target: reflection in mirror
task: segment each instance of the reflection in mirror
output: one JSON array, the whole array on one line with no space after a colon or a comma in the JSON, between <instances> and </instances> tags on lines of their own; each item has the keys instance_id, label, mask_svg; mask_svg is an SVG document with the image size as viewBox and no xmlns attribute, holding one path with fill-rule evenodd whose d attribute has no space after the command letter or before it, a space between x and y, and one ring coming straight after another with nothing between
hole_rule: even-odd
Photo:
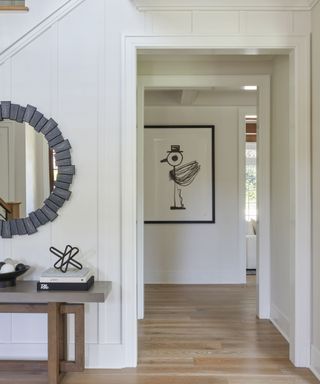
<instances>
[{"instance_id":1,"label":"reflection in mirror","mask_svg":"<svg viewBox=\"0 0 320 384\"><path fill-rule=\"evenodd\" d=\"M36 132L33 127L26 123L18 123L14 121L6 120L2 120L0 124L0 220L7 220L27 217L29 213L42 207L44 201L49 195L53 188L53 184L57 173L53 151L49 151L48 143L44 136Z\"/></svg>"}]
</instances>

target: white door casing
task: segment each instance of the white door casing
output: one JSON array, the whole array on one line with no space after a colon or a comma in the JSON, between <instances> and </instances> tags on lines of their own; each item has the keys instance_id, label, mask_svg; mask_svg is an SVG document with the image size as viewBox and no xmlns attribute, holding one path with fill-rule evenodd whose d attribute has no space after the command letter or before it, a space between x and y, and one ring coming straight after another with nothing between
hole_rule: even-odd
<instances>
[{"instance_id":1,"label":"white door casing","mask_svg":"<svg viewBox=\"0 0 320 384\"><path fill-rule=\"evenodd\" d=\"M291 177L291 198L295 208L291 222L292 228L290 277L293 283L291 287L290 344L290 359L297 366L310 366L310 349L311 289L310 285L311 269L311 252L310 241L311 237L310 166L310 44L308 36L231 36L169 36L165 37L153 36L123 36L122 75L122 130L121 134L122 186L122 238L123 308L123 340L126 347L126 359L129 365L136 365L137 359L137 223L137 131L136 127L137 117L137 49L217 49L227 52L266 54L290 53L290 82L292 87L290 103L290 115L293 119L290 123L291 161L294 177ZM271 244L260 236L259 249L260 255L259 268L268 272L268 265L261 266L261 250L268 252ZM261 218L266 218L271 212L266 204L260 207ZM259 223L259 233L269 232L268 222ZM260 276L260 285L265 283L269 276L263 276L263 282ZM258 137L261 142L271 140L267 137ZM264 121L259 110L260 124L269 123ZM260 157L267 156L260 148ZM261 135L269 133L260 128ZM259 98L266 98L267 94L262 93ZM265 168L265 173L270 165L265 163ZM262 191L269 187L262 184ZM264 293L270 296L270 291ZM264 119L271 119L268 115ZM264 315L269 316L266 311ZM265 180L261 183L269 182Z\"/></svg>"},{"instance_id":2,"label":"white door casing","mask_svg":"<svg viewBox=\"0 0 320 384\"><path fill-rule=\"evenodd\" d=\"M263 147L259 171L261 175L259 189L260 192L259 197L260 205L258 211L264 212L264 216L261 219L261 230L258 235L261 239L258 254L260 254L260 267L264 273L257 274L263 276L257 283L257 316L262 319L268 319L270 315L270 237L269 229L270 227L270 166L270 79L269 75L244 76L228 75L204 76L173 76L154 75L150 76L138 76L137 125L137 218L137 259L138 319L142 319L144 315L144 260L143 241L144 223L143 204L144 200L143 193L144 186L143 173L143 167L144 161L143 157L144 97L145 89L180 88L227 87L233 86L239 88L248 84L257 85L259 94L259 108L261 116L261 125L262 129L259 138ZM244 284L246 280L245 273L245 235L241 236L239 231L239 242L238 247L240 254L243 272L242 280ZM240 207L239 212L239 220L242 215ZM239 182L244 183L243 179Z\"/></svg>"}]
</instances>

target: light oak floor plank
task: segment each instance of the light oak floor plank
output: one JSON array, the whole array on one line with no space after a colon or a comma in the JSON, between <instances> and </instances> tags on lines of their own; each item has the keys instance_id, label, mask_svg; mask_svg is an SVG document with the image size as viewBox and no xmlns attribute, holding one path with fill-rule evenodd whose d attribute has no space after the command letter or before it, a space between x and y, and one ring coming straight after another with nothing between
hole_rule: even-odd
<instances>
[{"instance_id":1,"label":"light oak floor plank","mask_svg":"<svg viewBox=\"0 0 320 384\"><path fill-rule=\"evenodd\" d=\"M270 321L257 319L255 315L255 279L250 275L247 286L217 285L147 285L145 291L145 319L139 323L139 364L137 368L117 370L87 370L82 373L69 373L64 378L61 384L268 384L315 384L319 382L308 369L295 368L288 359L288 343L275 328ZM1 374L0 383L31 384L46 384L46 377L42 374L35 375L27 374Z\"/></svg>"}]
</instances>

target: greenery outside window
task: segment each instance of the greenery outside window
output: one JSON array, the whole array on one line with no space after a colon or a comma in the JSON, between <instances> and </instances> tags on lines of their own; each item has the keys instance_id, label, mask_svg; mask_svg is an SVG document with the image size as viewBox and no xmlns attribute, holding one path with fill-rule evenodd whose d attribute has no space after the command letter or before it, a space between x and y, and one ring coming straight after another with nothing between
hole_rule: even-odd
<instances>
[{"instance_id":1,"label":"greenery outside window","mask_svg":"<svg viewBox=\"0 0 320 384\"><path fill-rule=\"evenodd\" d=\"M256 156L257 152L256 149L256 145L255 141L250 143L246 143L246 165L245 169L246 173L245 172L246 184L246 194L245 213L245 217L248 222L252 219L257 220L257 177Z\"/></svg>"}]
</instances>

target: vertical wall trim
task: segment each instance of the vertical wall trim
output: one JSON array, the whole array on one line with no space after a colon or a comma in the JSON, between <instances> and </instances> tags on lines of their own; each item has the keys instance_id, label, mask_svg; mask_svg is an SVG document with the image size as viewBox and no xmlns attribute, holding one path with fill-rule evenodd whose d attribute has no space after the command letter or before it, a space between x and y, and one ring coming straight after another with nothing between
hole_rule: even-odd
<instances>
[{"instance_id":1,"label":"vertical wall trim","mask_svg":"<svg viewBox=\"0 0 320 384\"><path fill-rule=\"evenodd\" d=\"M311 370L318 379L320 380L320 352L318 348L314 345L312 345L311 348L311 363L310 368Z\"/></svg>"},{"instance_id":2,"label":"vertical wall trim","mask_svg":"<svg viewBox=\"0 0 320 384\"><path fill-rule=\"evenodd\" d=\"M292 211L291 224L292 250L290 272L290 280L294 283L292 287L290 307L290 360L298 367L309 367L310 363L311 329L311 205L311 145L310 92L310 38L298 41L295 49L290 56L290 83L293 87L290 91L291 96L290 103L290 114L293 118L290 122L290 142L291 164L294 170L291 187L291 207Z\"/></svg>"},{"instance_id":3,"label":"vertical wall trim","mask_svg":"<svg viewBox=\"0 0 320 384\"><path fill-rule=\"evenodd\" d=\"M137 102L137 290L138 300L137 304L138 308L138 319L144 319L144 92L144 87L140 80L138 81Z\"/></svg>"},{"instance_id":4,"label":"vertical wall trim","mask_svg":"<svg viewBox=\"0 0 320 384\"><path fill-rule=\"evenodd\" d=\"M258 106L257 137L257 151L258 155L257 162L257 185L258 207L257 236L257 247L258 251L257 270L257 291L258 302L257 313L260 319L270 319L270 313L271 288L270 283L271 279L270 272L270 181L270 76L265 76L262 83L258 84Z\"/></svg>"},{"instance_id":5,"label":"vertical wall trim","mask_svg":"<svg viewBox=\"0 0 320 384\"><path fill-rule=\"evenodd\" d=\"M105 91L106 87L106 72L105 68L106 64L106 6L105 1L100 1L96 4L99 6L99 25L102 21L102 26L97 37L98 41L97 84L97 98L98 102L97 109L97 163L98 167L97 172L97 193L96 197L97 201L97 234L96 238L97 244L97 262L96 273L99 280L106 280L105 271L107 271L107 266L105 260L105 251L103 248L103 243L105 227L102 219L103 215L102 213L105 208L104 201L103 179L104 181L105 160L103 155L105 151L104 131L104 127L106 119L105 109L106 107L106 95ZM105 324L108 323L108 316L107 305L97 305L97 315L96 319L97 339L98 343L107 343L107 337L108 335ZM101 277L101 270L105 272Z\"/></svg>"},{"instance_id":6,"label":"vertical wall trim","mask_svg":"<svg viewBox=\"0 0 320 384\"><path fill-rule=\"evenodd\" d=\"M20 38L3 51L1 52L0 57L0 65L15 54L17 53L26 46L47 30L58 21L73 10L75 8L86 0L69 0L59 8L26 33Z\"/></svg>"},{"instance_id":7,"label":"vertical wall trim","mask_svg":"<svg viewBox=\"0 0 320 384\"><path fill-rule=\"evenodd\" d=\"M137 124L137 97L136 93L137 81L137 50L135 45L131 41L123 38L122 65L122 91L121 152L121 268L122 274L121 278L122 284L122 341L125 347L125 366L130 367L136 366L137 362L137 289L136 285L137 279L137 264L136 260L137 256L136 226L137 210L137 168L136 164L137 158L137 134L136 130Z\"/></svg>"}]
</instances>

